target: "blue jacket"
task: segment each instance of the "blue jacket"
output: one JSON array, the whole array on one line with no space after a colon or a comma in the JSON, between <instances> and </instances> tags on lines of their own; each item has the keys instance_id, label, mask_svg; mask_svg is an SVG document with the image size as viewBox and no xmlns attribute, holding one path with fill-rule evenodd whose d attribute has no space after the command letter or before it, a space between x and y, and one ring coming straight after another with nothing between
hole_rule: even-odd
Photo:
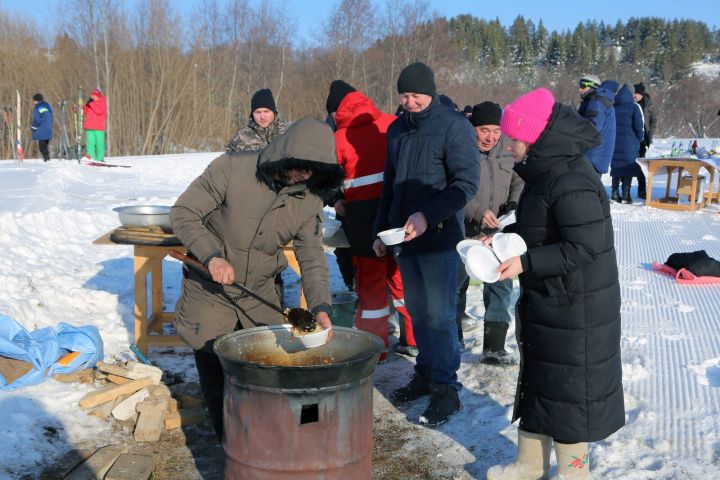
<instances>
[{"instance_id":1,"label":"blue jacket","mask_svg":"<svg viewBox=\"0 0 720 480\"><path fill-rule=\"evenodd\" d=\"M33 119L31 127L32 131L32 140L51 140L53 133L53 112L51 107L47 102L43 101L36 105L33 111Z\"/></svg>"},{"instance_id":2,"label":"blue jacket","mask_svg":"<svg viewBox=\"0 0 720 480\"><path fill-rule=\"evenodd\" d=\"M606 80L595 90L590 92L584 97L578 113L592 122L601 135L601 144L587 151L586 156L597 172L604 173L608 171L614 150L616 135L616 125L615 112L613 106L618 83L612 80Z\"/></svg>"},{"instance_id":3,"label":"blue jacket","mask_svg":"<svg viewBox=\"0 0 720 480\"><path fill-rule=\"evenodd\" d=\"M445 107L435 96L425 110L415 113L406 112L389 126L387 137L388 154L385 166L383 187L375 223L375 233L391 228L404 226L409 216L416 212L422 212L428 223L427 231L409 242L400 245L404 253L416 253L453 249L458 242L464 239L464 226L463 221L464 207L477 192L480 176L480 162L475 131L464 116Z\"/></svg>"},{"instance_id":4,"label":"blue jacket","mask_svg":"<svg viewBox=\"0 0 720 480\"><path fill-rule=\"evenodd\" d=\"M644 123L641 108L634 100L633 93L626 84L619 92L615 98L616 132L616 141L611 166L611 173L612 177L639 176L641 170L636 161L639 154L640 144L644 137Z\"/></svg>"}]
</instances>

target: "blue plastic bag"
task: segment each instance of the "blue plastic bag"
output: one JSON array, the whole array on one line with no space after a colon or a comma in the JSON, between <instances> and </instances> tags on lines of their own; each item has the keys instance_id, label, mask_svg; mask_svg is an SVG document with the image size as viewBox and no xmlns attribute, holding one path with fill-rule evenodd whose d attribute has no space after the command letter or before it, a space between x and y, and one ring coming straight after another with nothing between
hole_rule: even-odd
<instances>
[{"instance_id":1,"label":"blue plastic bag","mask_svg":"<svg viewBox=\"0 0 720 480\"><path fill-rule=\"evenodd\" d=\"M102 338L97 327L93 326L76 327L65 323L59 323L56 328L47 327L28 332L25 328L12 318L0 314L0 356L6 357L31 363L33 368L26 374L8 384L0 373L0 390L11 390L25 386L40 383L46 378L58 373L70 373L82 368L93 368L97 361L104 358ZM56 362L62 357L71 352L79 352L78 356L67 366L61 366Z\"/></svg>"}]
</instances>

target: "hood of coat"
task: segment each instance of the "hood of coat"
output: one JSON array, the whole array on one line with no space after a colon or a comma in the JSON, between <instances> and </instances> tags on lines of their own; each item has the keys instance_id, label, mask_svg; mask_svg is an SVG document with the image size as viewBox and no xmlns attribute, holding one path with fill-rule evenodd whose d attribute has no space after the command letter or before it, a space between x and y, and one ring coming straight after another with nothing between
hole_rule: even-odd
<instances>
[{"instance_id":1,"label":"hood of coat","mask_svg":"<svg viewBox=\"0 0 720 480\"><path fill-rule=\"evenodd\" d=\"M308 189L319 195L339 186L344 178L344 173L341 167L337 164L335 143L333 131L326 123L311 117L304 117L294 123L282 134L277 137L264 149L259 153L257 168L257 178L273 188L277 183L280 171L294 169L309 169L313 171L312 177L306 182Z\"/></svg>"},{"instance_id":2,"label":"hood of coat","mask_svg":"<svg viewBox=\"0 0 720 480\"><path fill-rule=\"evenodd\" d=\"M603 82L599 86L596 91L596 95L604 97L614 102L615 94L619 86L618 82L611 80L607 80Z\"/></svg>"},{"instance_id":3,"label":"hood of coat","mask_svg":"<svg viewBox=\"0 0 720 480\"><path fill-rule=\"evenodd\" d=\"M557 168L564 168L569 161L582 155L589 149L601 143L601 136L593 124L588 120L582 117L569 105L555 103L547 126L536 142L529 149L526 161L517 163L515 169L525 181L540 177Z\"/></svg>"},{"instance_id":4,"label":"hood of coat","mask_svg":"<svg viewBox=\"0 0 720 480\"><path fill-rule=\"evenodd\" d=\"M614 101L615 105L627 104L635 102L633 93L631 89L627 85L623 85L623 86L615 97Z\"/></svg>"},{"instance_id":5,"label":"hood of coat","mask_svg":"<svg viewBox=\"0 0 720 480\"><path fill-rule=\"evenodd\" d=\"M383 114L374 104L370 99L360 92L355 91L347 94L340 104L336 112L335 121L337 128L357 127L371 123Z\"/></svg>"}]
</instances>

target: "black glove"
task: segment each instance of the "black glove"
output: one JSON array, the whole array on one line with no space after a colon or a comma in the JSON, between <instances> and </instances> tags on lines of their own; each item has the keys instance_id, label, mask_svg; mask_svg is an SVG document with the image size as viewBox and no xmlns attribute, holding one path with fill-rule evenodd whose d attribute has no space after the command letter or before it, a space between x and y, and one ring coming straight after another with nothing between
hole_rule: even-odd
<instances>
[{"instance_id":1,"label":"black glove","mask_svg":"<svg viewBox=\"0 0 720 480\"><path fill-rule=\"evenodd\" d=\"M498 217L499 217L511 212L511 211L516 210L518 206L517 202L511 201L510 201L503 204L499 207L498 213Z\"/></svg>"}]
</instances>

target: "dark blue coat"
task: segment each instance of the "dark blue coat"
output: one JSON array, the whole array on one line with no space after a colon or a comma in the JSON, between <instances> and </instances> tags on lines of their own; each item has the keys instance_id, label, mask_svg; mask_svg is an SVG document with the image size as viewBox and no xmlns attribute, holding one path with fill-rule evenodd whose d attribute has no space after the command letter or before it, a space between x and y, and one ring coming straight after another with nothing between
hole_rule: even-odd
<instances>
[{"instance_id":1,"label":"dark blue coat","mask_svg":"<svg viewBox=\"0 0 720 480\"><path fill-rule=\"evenodd\" d=\"M555 104L547 127L522 161L515 164L515 170L525 182L516 215L516 229L527 244L528 252L520 257L524 272L519 275L522 293L517 305L516 334L521 353L521 366L513 420L520 418L520 428L570 443L598 441L605 438L623 426L625 420L623 396L620 342L621 326L619 281L609 200L604 186L583 153L600 142L599 134L589 121L582 118L570 106Z\"/></svg>"},{"instance_id":2,"label":"dark blue coat","mask_svg":"<svg viewBox=\"0 0 720 480\"><path fill-rule=\"evenodd\" d=\"M43 101L36 105L33 111L33 119L31 127L32 131L32 140L51 140L53 133L53 112L51 107L47 102Z\"/></svg>"},{"instance_id":3,"label":"dark blue coat","mask_svg":"<svg viewBox=\"0 0 720 480\"><path fill-rule=\"evenodd\" d=\"M463 215L465 206L477 191L480 177L477 139L474 129L464 116L445 107L435 96L431 103L425 110L416 113L406 112L389 127L387 137L388 154L385 167L383 188L375 224L375 232L404 225L411 214L422 211L428 223L427 231L409 242L400 245L404 253L415 253L453 249L458 242L464 239Z\"/></svg>"},{"instance_id":4,"label":"dark blue coat","mask_svg":"<svg viewBox=\"0 0 720 480\"><path fill-rule=\"evenodd\" d=\"M612 80L606 80L595 90L590 92L584 97L578 113L592 122L601 135L601 144L587 151L585 156L599 173L607 173L613 154L616 137L616 119L613 105L618 83Z\"/></svg>"},{"instance_id":5,"label":"dark blue coat","mask_svg":"<svg viewBox=\"0 0 720 480\"><path fill-rule=\"evenodd\" d=\"M640 176L641 170L636 161L644 135L643 115L641 108L634 100L633 92L625 84L615 97L616 138L611 167L611 176L616 177L631 176Z\"/></svg>"}]
</instances>

